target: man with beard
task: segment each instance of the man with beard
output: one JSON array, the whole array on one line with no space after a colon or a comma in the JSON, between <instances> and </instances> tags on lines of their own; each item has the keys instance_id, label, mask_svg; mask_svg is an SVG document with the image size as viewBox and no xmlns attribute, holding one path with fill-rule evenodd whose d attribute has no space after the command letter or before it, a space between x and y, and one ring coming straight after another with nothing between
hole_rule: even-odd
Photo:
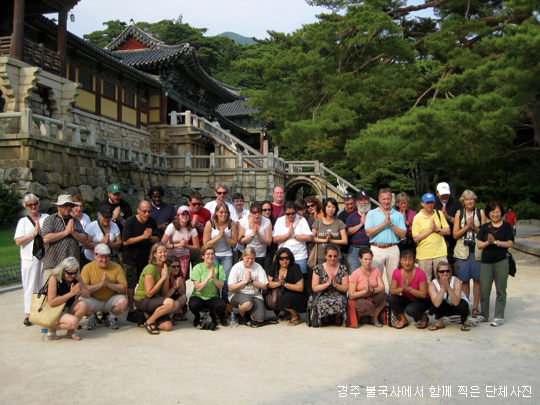
<instances>
[{"instance_id":1,"label":"man with beard","mask_svg":"<svg viewBox=\"0 0 540 405\"><path fill-rule=\"evenodd\" d=\"M400 255L398 243L406 234L406 228L403 215L398 212L391 207L392 196L390 189L381 189L378 198L380 204L379 208L369 211L366 216L365 225L366 234L370 239L371 249L373 252L373 259L372 266L378 268L382 274L385 268L389 287L391 283L393 271L398 267Z\"/></svg>"},{"instance_id":2,"label":"man with beard","mask_svg":"<svg viewBox=\"0 0 540 405\"><path fill-rule=\"evenodd\" d=\"M445 182L442 182L437 185L437 198L435 202L434 209L440 211L444 216L450 227L453 228L455 214L464 208L458 199L452 196L449 184ZM456 241L453 236L452 231L449 235L444 235L444 239L447 247L448 262L456 275L455 266L454 250L456 245Z\"/></svg>"},{"instance_id":3,"label":"man with beard","mask_svg":"<svg viewBox=\"0 0 540 405\"><path fill-rule=\"evenodd\" d=\"M155 219L157 224L160 235L159 234L160 241L168 225L173 222L176 216L176 212L174 206L171 204L163 201L163 199L165 192L163 188L159 186L154 186L149 189L148 196L151 201L151 217Z\"/></svg>"},{"instance_id":4,"label":"man with beard","mask_svg":"<svg viewBox=\"0 0 540 405\"><path fill-rule=\"evenodd\" d=\"M346 223L346 231L350 242L350 246L347 257L349 273L351 274L361 265L358 254L361 247L365 246L369 246L370 238L366 235L365 226L366 217L371 208L370 197L368 191L359 191L357 194L356 199L358 210L348 216Z\"/></svg>"}]
</instances>

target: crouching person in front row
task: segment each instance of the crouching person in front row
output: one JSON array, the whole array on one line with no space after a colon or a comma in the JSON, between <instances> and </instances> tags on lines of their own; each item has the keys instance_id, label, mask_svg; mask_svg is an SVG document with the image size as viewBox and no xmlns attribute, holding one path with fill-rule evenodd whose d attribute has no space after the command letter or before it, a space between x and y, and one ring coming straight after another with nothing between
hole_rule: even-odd
<instances>
[{"instance_id":1,"label":"crouching person in front row","mask_svg":"<svg viewBox=\"0 0 540 405\"><path fill-rule=\"evenodd\" d=\"M128 302L125 296L127 289L127 281L122 267L118 264L110 261L111 249L105 244L99 244L94 249L94 260L83 267L81 274L82 278L88 289L91 295L89 298L83 298L88 307L86 315L88 316L87 330L94 330L97 324L97 312L102 312L103 316L102 318L106 326L113 330L119 329L117 322L117 317L126 311Z\"/></svg>"}]
</instances>

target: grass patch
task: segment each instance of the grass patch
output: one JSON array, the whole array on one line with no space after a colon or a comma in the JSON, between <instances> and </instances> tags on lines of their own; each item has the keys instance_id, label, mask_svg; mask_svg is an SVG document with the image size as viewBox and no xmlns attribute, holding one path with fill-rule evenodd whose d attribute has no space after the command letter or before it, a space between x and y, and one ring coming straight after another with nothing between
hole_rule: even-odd
<instances>
[{"instance_id":1,"label":"grass patch","mask_svg":"<svg viewBox=\"0 0 540 405\"><path fill-rule=\"evenodd\" d=\"M0 265L4 265L20 263L20 247L17 246L13 238L15 233L15 228L0 230Z\"/></svg>"}]
</instances>

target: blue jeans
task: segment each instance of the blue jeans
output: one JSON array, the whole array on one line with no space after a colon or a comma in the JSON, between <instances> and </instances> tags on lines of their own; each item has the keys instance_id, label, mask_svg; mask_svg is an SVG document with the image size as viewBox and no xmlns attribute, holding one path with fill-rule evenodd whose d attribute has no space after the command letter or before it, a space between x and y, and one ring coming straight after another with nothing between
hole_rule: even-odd
<instances>
[{"instance_id":1,"label":"blue jeans","mask_svg":"<svg viewBox=\"0 0 540 405\"><path fill-rule=\"evenodd\" d=\"M306 259L296 260L295 259L295 263L299 266L301 270L304 275L307 273L307 264L308 258L304 258Z\"/></svg>"},{"instance_id":2,"label":"blue jeans","mask_svg":"<svg viewBox=\"0 0 540 405\"><path fill-rule=\"evenodd\" d=\"M348 261L349 273L351 274L357 269L362 266L358 255L360 248L361 247L356 247L351 245L349 249L347 260ZM365 245L368 246L370 245Z\"/></svg>"},{"instance_id":3,"label":"blue jeans","mask_svg":"<svg viewBox=\"0 0 540 405\"><path fill-rule=\"evenodd\" d=\"M226 278L223 289L222 290L222 299L224 299L228 304L228 279L230 272L231 269L233 265L233 256L215 256L214 261L214 262L223 266L225 272Z\"/></svg>"}]
</instances>

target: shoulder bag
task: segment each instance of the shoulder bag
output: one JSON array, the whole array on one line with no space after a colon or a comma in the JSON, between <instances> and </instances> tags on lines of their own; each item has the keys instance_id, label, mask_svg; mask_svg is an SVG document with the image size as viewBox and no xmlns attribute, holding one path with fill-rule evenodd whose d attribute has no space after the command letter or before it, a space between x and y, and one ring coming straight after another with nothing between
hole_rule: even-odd
<instances>
[{"instance_id":1,"label":"shoulder bag","mask_svg":"<svg viewBox=\"0 0 540 405\"><path fill-rule=\"evenodd\" d=\"M34 324L49 328L56 324L66 304L64 303L54 307L51 307L48 302L47 296L48 288L48 280L41 290L37 294L33 294L31 303L31 307L29 321Z\"/></svg>"},{"instance_id":2,"label":"shoulder bag","mask_svg":"<svg viewBox=\"0 0 540 405\"><path fill-rule=\"evenodd\" d=\"M39 260L43 259L43 258L45 254L45 248L43 240L43 239L40 233L34 237L33 244L33 248L32 252L33 256L37 258ZM31 218L29 214L27 217L34 227L35 227L35 223L34 222Z\"/></svg>"}]
</instances>

